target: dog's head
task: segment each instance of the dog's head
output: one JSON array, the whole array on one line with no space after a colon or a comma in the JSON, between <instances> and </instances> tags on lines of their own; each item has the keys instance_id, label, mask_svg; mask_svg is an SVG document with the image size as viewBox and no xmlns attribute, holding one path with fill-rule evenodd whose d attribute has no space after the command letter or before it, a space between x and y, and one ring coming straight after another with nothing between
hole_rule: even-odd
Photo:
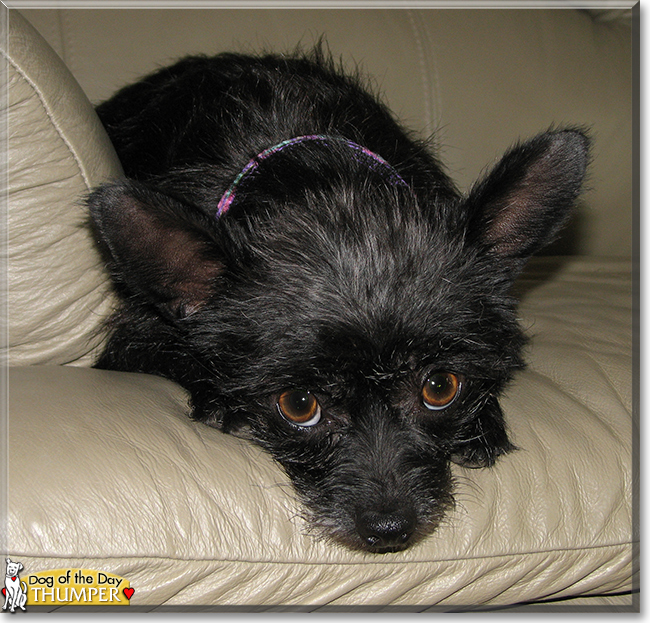
<instances>
[{"instance_id":1,"label":"dog's head","mask_svg":"<svg viewBox=\"0 0 650 623\"><path fill-rule=\"evenodd\" d=\"M324 155L320 145L272 158L219 220L205 207L216 203L224 188L202 204L175 197L173 187L153 188L127 181L101 187L88 200L99 240L107 248L110 268L127 304L115 331L123 333L106 354L116 367L164 373L190 389L195 416L225 431L246 435L270 452L289 475L308 512L311 525L348 546L374 552L396 551L430 533L453 502L449 460L472 467L488 466L511 448L497 397L515 370L521 367L524 338L516 322L516 307L508 290L528 257L556 236L580 190L587 162L588 141L580 131L548 132L512 149L464 198L450 190L444 175L419 189L387 182L381 172L352 160L341 165L344 154ZM127 340L132 361L125 358Z\"/></svg>"},{"instance_id":2,"label":"dog's head","mask_svg":"<svg viewBox=\"0 0 650 623\"><path fill-rule=\"evenodd\" d=\"M6 576L10 577L17 576L20 571L24 568L22 563L16 562L12 562L8 557L6 560Z\"/></svg>"}]
</instances>

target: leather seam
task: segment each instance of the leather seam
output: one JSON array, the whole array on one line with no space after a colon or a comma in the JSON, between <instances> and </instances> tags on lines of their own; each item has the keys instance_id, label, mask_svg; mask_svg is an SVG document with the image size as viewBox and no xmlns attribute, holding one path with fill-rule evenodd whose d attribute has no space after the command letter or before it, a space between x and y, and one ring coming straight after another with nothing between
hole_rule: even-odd
<instances>
[{"instance_id":1,"label":"leather seam","mask_svg":"<svg viewBox=\"0 0 650 623\"><path fill-rule=\"evenodd\" d=\"M624 554L628 548L632 548L639 540L617 544L590 546L579 548L566 548L515 553L500 554L478 557L446 558L426 560L382 561L375 562L366 560L354 561L323 561L307 562L303 561L257 560L230 558L185 558L160 555L147 555L129 554L125 555L91 556L85 554L61 555L46 554L47 559L76 559L82 556L84 560L130 560L135 559L151 561L155 560L192 563L219 563L305 566L305 567L324 566L366 566L370 565L393 566L428 565L440 563L449 563L493 560L503 558L517 558L540 555L550 555L558 553L578 553L601 550L618 549ZM15 554L28 558L37 558L44 555L23 553L12 550Z\"/></svg>"},{"instance_id":2,"label":"leather seam","mask_svg":"<svg viewBox=\"0 0 650 623\"><path fill-rule=\"evenodd\" d=\"M441 124L441 115L442 107L438 68L435 48L433 44L430 31L422 16L421 11L411 9L407 11L408 20L416 47L418 56L424 105L424 114L425 132L436 146L436 150L440 150L438 131Z\"/></svg>"},{"instance_id":3,"label":"leather seam","mask_svg":"<svg viewBox=\"0 0 650 623\"><path fill-rule=\"evenodd\" d=\"M87 189L90 190L91 186L88 178L84 170L79 157L74 148L55 119L51 109L47 102L46 98L36 84L12 58L6 51L0 50L3 56L22 78L32 89L37 96L50 122L70 153L74 160L81 176Z\"/></svg>"}]
</instances>

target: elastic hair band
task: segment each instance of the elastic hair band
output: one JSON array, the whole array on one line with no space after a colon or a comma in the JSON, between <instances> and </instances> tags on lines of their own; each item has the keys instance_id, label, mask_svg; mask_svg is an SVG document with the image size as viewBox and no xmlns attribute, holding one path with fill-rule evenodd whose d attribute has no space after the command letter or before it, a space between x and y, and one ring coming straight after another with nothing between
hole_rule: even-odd
<instances>
[{"instance_id":1,"label":"elastic hair band","mask_svg":"<svg viewBox=\"0 0 650 623\"><path fill-rule=\"evenodd\" d=\"M274 154L294 145L309 141L318 141L326 145L333 142L347 146L364 156L372 168L379 166L384 167L388 181L395 185L400 184L409 186L394 168L379 155L360 145L341 137L322 135L306 135L285 140L263 151L248 162L237 176L221 198L219 202L216 216L220 217L227 212L234 200L238 186L244 178L256 170L263 160Z\"/></svg>"}]
</instances>

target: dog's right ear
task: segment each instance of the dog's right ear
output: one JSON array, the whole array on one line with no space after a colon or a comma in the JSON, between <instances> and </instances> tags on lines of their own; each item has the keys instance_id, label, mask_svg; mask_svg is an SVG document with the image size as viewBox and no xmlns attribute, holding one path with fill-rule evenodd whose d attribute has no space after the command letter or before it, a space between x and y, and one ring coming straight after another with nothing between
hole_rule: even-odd
<instances>
[{"instance_id":1,"label":"dog's right ear","mask_svg":"<svg viewBox=\"0 0 650 623\"><path fill-rule=\"evenodd\" d=\"M102 186L90 194L87 201L99 243L109 255L108 262L115 280L126 287L131 294L144 299L172 318L181 318L192 314L204 304L214 289L215 281L223 271L223 264L217 256L217 247L209 233L211 228L208 217L195 207L131 180L123 180Z\"/></svg>"}]
</instances>

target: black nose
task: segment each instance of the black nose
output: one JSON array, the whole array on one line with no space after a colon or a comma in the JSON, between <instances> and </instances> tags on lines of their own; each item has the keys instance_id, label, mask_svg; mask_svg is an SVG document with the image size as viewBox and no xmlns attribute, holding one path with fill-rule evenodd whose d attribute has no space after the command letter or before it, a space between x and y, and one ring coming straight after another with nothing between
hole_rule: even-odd
<instances>
[{"instance_id":1,"label":"black nose","mask_svg":"<svg viewBox=\"0 0 650 623\"><path fill-rule=\"evenodd\" d=\"M380 553L396 551L403 549L407 546L415 527L415 519L411 513L398 511L387 513L369 511L358 514L356 522L356 528L364 543L369 550Z\"/></svg>"}]
</instances>

